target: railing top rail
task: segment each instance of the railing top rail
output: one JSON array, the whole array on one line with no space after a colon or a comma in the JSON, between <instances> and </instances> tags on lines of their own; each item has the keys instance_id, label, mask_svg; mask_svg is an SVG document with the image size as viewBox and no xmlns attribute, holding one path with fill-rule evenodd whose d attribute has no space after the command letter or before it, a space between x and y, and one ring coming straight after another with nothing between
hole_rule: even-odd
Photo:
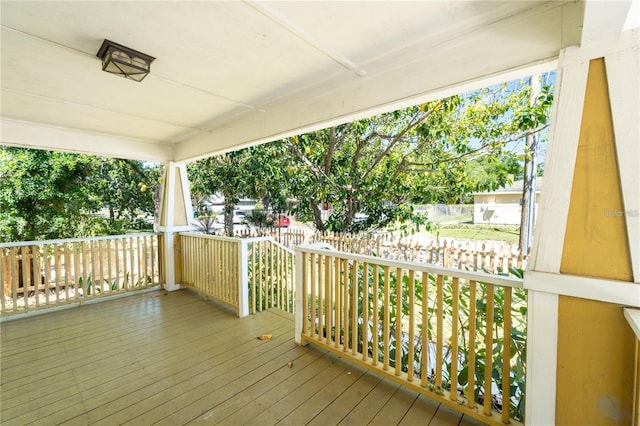
<instances>
[{"instance_id":1,"label":"railing top rail","mask_svg":"<svg viewBox=\"0 0 640 426\"><path fill-rule=\"evenodd\" d=\"M59 244L80 242L102 240L108 240L137 237L158 235L160 234L151 232L149 233L142 233L128 234L104 236L80 238L60 239L17 242L0 243L0 248L5 248L36 245L55 244Z\"/></svg>"},{"instance_id":2,"label":"railing top rail","mask_svg":"<svg viewBox=\"0 0 640 426\"><path fill-rule=\"evenodd\" d=\"M340 259L351 260L356 260L362 262L373 263L379 265L430 273L434 274L451 276L484 283L499 285L504 287L523 288L523 280L518 278L511 277L480 272L475 272L454 268L449 268L404 261L391 260L380 257L361 255L335 250L332 246L319 248L313 245L301 245L296 248L296 253L303 252L325 255L329 254Z\"/></svg>"},{"instance_id":3,"label":"railing top rail","mask_svg":"<svg viewBox=\"0 0 640 426\"><path fill-rule=\"evenodd\" d=\"M282 249L293 255L295 252L287 247L279 243L269 236L244 238L238 237L232 237L216 235L198 233L190 232L181 232L180 235L200 238L216 240L233 242L242 243L248 243L265 241L269 241L277 246Z\"/></svg>"}]
</instances>

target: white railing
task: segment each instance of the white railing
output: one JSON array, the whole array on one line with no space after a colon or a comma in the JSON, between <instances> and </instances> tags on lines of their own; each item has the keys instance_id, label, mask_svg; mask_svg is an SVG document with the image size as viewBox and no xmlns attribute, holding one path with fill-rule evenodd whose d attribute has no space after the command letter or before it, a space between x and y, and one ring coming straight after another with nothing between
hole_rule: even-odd
<instances>
[{"instance_id":1,"label":"white railing","mask_svg":"<svg viewBox=\"0 0 640 426\"><path fill-rule=\"evenodd\" d=\"M235 309L240 317L267 309L276 308L292 313L294 304L294 253L269 237L247 238L235 238L193 233L180 233L180 239L182 272L179 280L181 284L196 291L204 296L218 301Z\"/></svg>"},{"instance_id":2,"label":"white railing","mask_svg":"<svg viewBox=\"0 0 640 426\"><path fill-rule=\"evenodd\" d=\"M158 234L137 234L102 237L7 243L0 244L0 278L2 282L0 290L1 315L21 313L72 303L82 303L89 300L155 286L161 282L158 249Z\"/></svg>"},{"instance_id":3,"label":"white railing","mask_svg":"<svg viewBox=\"0 0 640 426\"><path fill-rule=\"evenodd\" d=\"M296 341L301 344L309 342L327 349L426 395L463 413L489 424L518 423L523 420L526 325L526 295L520 279L378 258L307 246L296 248Z\"/></svg>"}]
</instances>

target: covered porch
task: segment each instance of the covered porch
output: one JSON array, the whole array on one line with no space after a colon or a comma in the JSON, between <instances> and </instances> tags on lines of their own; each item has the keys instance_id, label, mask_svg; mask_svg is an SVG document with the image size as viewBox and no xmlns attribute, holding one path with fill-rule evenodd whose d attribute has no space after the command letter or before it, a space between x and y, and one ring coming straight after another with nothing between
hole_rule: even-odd
<instances>
[{"instance_id":1,"label":"covered porch","mask_svg":"<svg viewBox=\"0 0 640 426\"><path fill-rule=\"evenodd\" d=\"M378 314L389 336L390 282L436 281L430 293L442 302L443 281L476 288L477 276L382 261L372 288L383 288L387 299L360 320L350 316L349 301L374 296L356 292L372 260L311 250L296 257L295 277L297 322L270 311L247 316L247 272L248 247L230 241L186 246L192 213L185 164L197 159L314 130L551 69L559 71L534 248L523 282L498 281L485 287L523 288L527 291L526 424L637 424L640 414L640 201L640 99L640 36L637 1L427 2L373 2L368 4L331 2L121 2L2 2L2 144L165 162L162 213L153 244L122 243L124 258L100 256L111 243L81 241L78 253L59 241L47 242L40 252L63 253L37 276L27 262L10 268L35 277L30 287L55 278L55 294L45 299L43 309L75 280L78 308L2 323L2 424L66 422L208 423L261 418L267 423L397 423L451 416L455 425L467 419L397 384L393 377L414 377L399 369L377 377L377 367L366 373L356 354L371 362L367 351L337 358L316 348L325 346L332 353L362 349L347 340L358 333L350 326ZM95 51L106 37L158 57L145 81L136 83L102 73ZM310 395L287 387L325 363L336 374ZM233 311L200 300L179 289L200 285L203 293L229 304ZM458 404L458 394L447 394L435 385L443 404L480 412L477 402ZM91 300L143 290L130 298L93 305ZM96 292L95 275L110 277L115 266L115 281ZM156 247L151 262L137 260L141 247ZM207 287L213 273L231 287ZM393 357L387 341L383 350L387 370ZM396 303L402 304L405 287L396 285ZM322 309L322 295L341 294ZM202 268L204 258L217 262L215 269ZM94 268L91 294L86 267ZM17 307L17 290L5 304ZM329 323L344 326L333 337ZM487 368L485 386L491 387L492 371ZM494 311L485 311L489 331ZM6 257L26 256L11 248ZM418 311L408 323L415 332ZM271 340L256 340L261 334L272 334ZM71 271L62 278L57 265ZM396 327L396 342L405 335ZM100 260L84 260L84 252ZM441 322L438 339L444 340Z\"/></svg>"}]
</instances>

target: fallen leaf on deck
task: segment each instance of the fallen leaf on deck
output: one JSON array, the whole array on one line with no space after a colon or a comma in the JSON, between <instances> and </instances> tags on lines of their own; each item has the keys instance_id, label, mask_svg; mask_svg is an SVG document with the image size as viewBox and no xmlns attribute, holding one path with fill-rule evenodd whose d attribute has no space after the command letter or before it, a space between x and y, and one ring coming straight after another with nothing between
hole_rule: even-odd
<instances>
[{"instance_id":1,"label":"fallen leaf on deck","mask_svg":"<svg viewBox=\"0 0 640 426\"><path fill-rule=\"evenodd\" d=\"M293 362L288 362L287 366L290 368L294 367L293 366Z\"/></svg>"},{"instance_id":2,"label":"fallen leaf on deck","mask_svg":"<svg viewBox=\"0 0 640 426\"><path fill-rule=\"evenodd\" d=\"M273 337L272 336L271 334L263 334L265 335L258 336L257 339L260 340L269 340Z\"/></svg>"}]
</instances>

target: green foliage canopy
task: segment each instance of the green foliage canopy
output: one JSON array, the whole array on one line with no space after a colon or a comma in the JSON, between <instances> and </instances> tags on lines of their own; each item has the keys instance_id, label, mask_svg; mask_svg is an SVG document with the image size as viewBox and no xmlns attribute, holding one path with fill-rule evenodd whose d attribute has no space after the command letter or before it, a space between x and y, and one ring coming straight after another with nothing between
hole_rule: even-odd
<instances>
[{"instance_id":1,"label":"green foliage canopy","mask_svg":"<svg viewBox=\"0 0 640 426\"><path fill-rule=\"evenodd\" d=\"M121 233L127 228L134 226L133 222L139 214L152 215L154 211L154 190L158 182L159 168L129 160L107 159L86 155L8 147L0 147L0 241L24 241L65 238ZM96 215L104 207L111 213L107 220Z\"/></svg>"}]
</instances>

